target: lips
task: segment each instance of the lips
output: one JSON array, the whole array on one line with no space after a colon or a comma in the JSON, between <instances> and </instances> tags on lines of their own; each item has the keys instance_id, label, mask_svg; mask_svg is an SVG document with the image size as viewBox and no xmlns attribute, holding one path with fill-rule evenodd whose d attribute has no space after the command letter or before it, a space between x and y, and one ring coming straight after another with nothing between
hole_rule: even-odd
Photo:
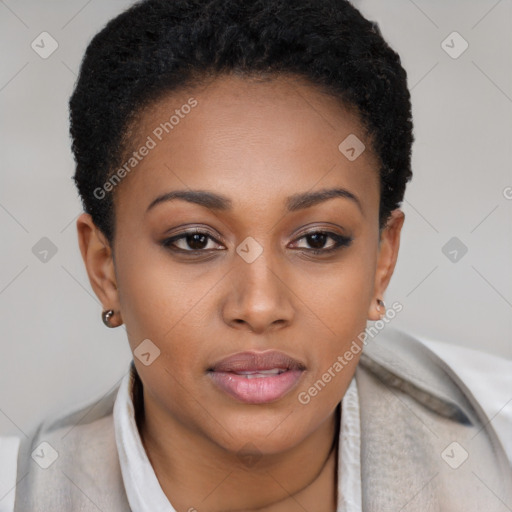
<instances>
[{"instance_id":1,"label":"lips","mask_svg":"<svg viewBox=\"0 0 512 512\"><path fill-rule=\"evenodd\" d=\"M241 402L251 404L262 404L276 401L283 397L296 386L306 368L304 364L282 352L272 350L264 352L242 352L221 360L208 369L208 374L218 389L233 398Z\"/></svg>"}]
</instances>

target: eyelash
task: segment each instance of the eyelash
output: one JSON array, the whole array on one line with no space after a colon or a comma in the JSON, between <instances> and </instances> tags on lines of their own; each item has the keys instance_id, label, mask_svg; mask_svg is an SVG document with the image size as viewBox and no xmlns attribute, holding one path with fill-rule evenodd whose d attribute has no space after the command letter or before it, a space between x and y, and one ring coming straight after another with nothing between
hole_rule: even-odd
<instances>
[{"instance_id":1,"label":"eyelash","mask_svg":"<svg viewBox=\"0 0 512 512\"><path fill-rule=\"evenodd\" d=\"M320 234L326 235L335 241L334 246L328 249L298 249L314 255L323 255L330 254L350 245L353 240L353 238L322 230L316 230L304 234L295 241L298 241L311 235ZM215 238L205 231L197 230L190 230L164 240L162 244L164 247L176 252L198 254L209 251L204 249L194 250L186 250L174 247L173 248L173 243L179 240L184 239L188 236L196 234L205 235L210 239L218 243L219 243Z\"/></svg>"}]
</instances>

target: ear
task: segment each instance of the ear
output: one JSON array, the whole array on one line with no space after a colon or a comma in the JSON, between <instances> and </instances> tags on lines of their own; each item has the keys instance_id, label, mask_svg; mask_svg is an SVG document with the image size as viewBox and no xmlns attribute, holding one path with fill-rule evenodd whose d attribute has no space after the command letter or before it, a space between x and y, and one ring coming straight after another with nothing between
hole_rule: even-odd
<instances>
[{"instance_id":1,"label":"ear","mask_svg":"<svg viewBox=\"0 0 512 512\"><path fill-rule=\"evenodd\" d=\"M398 256L401 230L405 219L405 213L399 209L395 209L391 213L387 223L381 232L377 260L377 264L374 285L374 294L369 307L368 318L374 321L379 320L385 312L383 309L378 307L377 299L382 299L392 276Z\"/></svg>"},{"instance_id":2,"label":"ear","mask_svg":"<svg viewBox=\"0 0 512 512\"><path fill-rule=\"evenodd\" d=\"M115 273L112 250L108 241L102 232L97 228L89 214L83 213L78 218L76 223L80 250L92 288L102 304L104 310L112 309L115 313L110 322L113 327L121 325L122 321L120 310L120 305Z\"/></svg>"}]
</instances>

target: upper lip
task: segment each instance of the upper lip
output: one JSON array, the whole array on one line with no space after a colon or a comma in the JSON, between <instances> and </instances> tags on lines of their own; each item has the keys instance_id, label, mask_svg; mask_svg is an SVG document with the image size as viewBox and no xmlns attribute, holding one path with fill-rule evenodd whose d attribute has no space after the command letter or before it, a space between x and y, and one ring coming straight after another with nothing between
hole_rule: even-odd
<instances>
[{"instance_id":1,"label":"upper lip","mask_svg":"<svg viewBox=\"0 0 512 512\"><path fill-rule=\"evenodd\" d=\"M282 352L273 350L262 352L248 351L237 353L231 356L222 359L211 366L208 371L221 372L263 371L272 369L295 370L303 370L306 368L303 363Z\"/></svg>"}]
</instances>

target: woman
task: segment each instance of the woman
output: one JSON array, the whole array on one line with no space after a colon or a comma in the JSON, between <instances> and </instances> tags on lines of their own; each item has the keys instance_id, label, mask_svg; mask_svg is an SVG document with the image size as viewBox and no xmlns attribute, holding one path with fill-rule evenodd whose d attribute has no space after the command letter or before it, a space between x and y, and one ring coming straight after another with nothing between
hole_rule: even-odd
<instances>
[{"instance_id":1,"label":"woman","mask_svg":"<svg viewBox=\"0 0 512 512\"><path fill-rule=\"evenodd\" d=\"M89 44L70 105L76 183L86 211L77 221L80 248L93 290L104 305L103 320L108 327L125 325L134 360L129 373L111 393L90 407L42 424L20 447L15 510L72 510L261 511L504 510L511 507L510 468L497 437L477 402L432 353L407 334L382 328L400 309L398 302L386 309L383 298L396 264L404 215L399 207L411 176L410 155L413 141L410 98L400 58L384 41L377 27L343 0L146 0L135 5L110 22Z\"/></svg>"}]
</instances>

